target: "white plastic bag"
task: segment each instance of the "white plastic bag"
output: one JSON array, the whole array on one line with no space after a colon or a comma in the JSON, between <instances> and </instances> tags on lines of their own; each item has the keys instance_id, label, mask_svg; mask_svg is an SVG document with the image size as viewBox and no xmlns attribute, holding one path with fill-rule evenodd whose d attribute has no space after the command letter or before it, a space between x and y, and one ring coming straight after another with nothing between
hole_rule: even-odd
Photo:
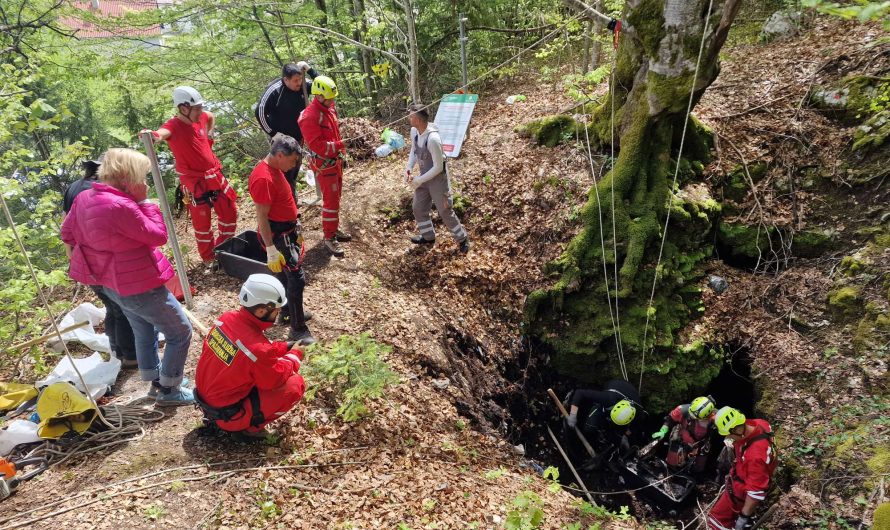
<instances>
[{"instance_id":1,"label":"white plastic bag","mask_svg":"<svg viewBox=\"0 0 890 530\"><path fill-rule=\"evenodd\" d=\"M82 303L73 310L66 314L58 325L60 329L85 321L90 322L87 325L63 334L62 339L66 341L76 340L82 343L92 350L109 353L111 350L108 335L96 333L95 327L105 319L106 312L104 308L98 308L91 303ZM62 343L55 338L48 341L48 345L54 350L63 351Z\"/></svg>"},{"instance_id":2,"label":"white plastic bag","mask_svg":"<svg viewBox=\"0 0 890 530\"><path fill-rule=\"evenodd\" d=\"M11 422L6 429L0 431L0 456L6 456L19 444L29 443L41 441L41 439L37 434L38 424L25 420L18 419Z\"/></svg>"},{"instance_id":3,"label":"white plastic bag","mask_svg":"<svg viewBox=\"0 0 890 530\"><path fill-rule=\"evenodd\" d=\"M103 361L102 357L98 352L94 352L92 356L82 359L75 359L74 361L89 389L84 388L77 374L67 356L62 358L50 374L44 379L36 382L35 386L41 388L60 381L69 381L81 392L87 392L95 398L100 397L106 393L116 380L121 368L121 361L116 357L112 355L110 361Z\"/></svg>"}]
</instances>

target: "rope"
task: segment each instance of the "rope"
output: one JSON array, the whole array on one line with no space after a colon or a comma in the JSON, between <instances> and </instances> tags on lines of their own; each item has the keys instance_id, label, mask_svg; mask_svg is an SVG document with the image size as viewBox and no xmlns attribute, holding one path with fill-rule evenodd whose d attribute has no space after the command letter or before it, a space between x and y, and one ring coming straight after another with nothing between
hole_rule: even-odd
<instances>
[{"instance_id":1,"label":"rope","mask_svg":"<svg viewBox=\"0 0 890 530\"><path fill-rule=\"evenodd\" d=\"M618 293L620 289L617 264L618 260L614 178L611 188L611 201L613 244L613 264L615 283L615 309L617 325L617 337L616 342L622 367L622 373L625 380L629 380L626 368L623 346L621 337ZM620 22L617 22L614 32L613 41L613 49L614 49L610 80L610 171L614 171L615 158L615 73L617 62L617 56L618 40L620 32ZM602 219L600 219L600 230L602 239ZM607 278L606 283L607 293L609 288Z\"/></svg>"},{"instance_id":2,"label":"rope","mask_svg":"<svg viewBox=\"0 0 890 530\"><path fill-rule=\"evenodd\" d=\"M110 430L101 430L95 426L91 427L83 436L72 441L60 440L48 440L29 452L24 458L43 458L51 465L61 464L74 457L93 453L111 447L127 443L141 439L145 434L145 424L161 421L165 416L163 411L147 409L129 404L113 405L102 407L107 418L115 424Z\"/></svg>"},{"instance_id":3,"label":"rope","mask_svg":"<svg viewBox=\"0 0 890 530\"><path fill-rule=\"evenodd\" d=\"M676 164L671 186L669 190L669 202L657 260L649 300L647 307L642 348L642 355L640 365L640 375L638 389L642 394L642 383L645 365L646 345L652 305L659 273L659 269L663 254L674 197L674 189L677 181L684 144L695 93L695 85L697 81L701 60L708 31L713 4L713 0L709 0L709 3L693 77L688 104L685 116Z\"/></svg>"},{"instance_id":4,"label":"rope","mask_svg":"<svg viewBox=\"0 0 890 530\"><path fill-rule=\"evenodd\" d=\"M560 32L572 22L584 16L583 12L568 19L560 26L556 28L527 47L520 50L518 53L494 67L491 68L479 76L469 81L464 85L458 87L451 93L456 93L461 90L466 90L469 86L477 83L517 59L523 54L556 35ZM343 140L345 144L350 143L367 136L372 136L378 134L375 132L360 135ZM383 125L383 128L389 127L408 119L407 115ZM421 108L427 109L443 100L445 97L437 99Z\"/></svg>"},{"instance_id":5,"label":"rope","mask_svg":"<svg viewBox=\"0 0 890 530\"><path fill-rule=\"evenodd\" d=\"M62 339L62 335L56 321L56 316L51 308L36 274L35 270L22 240L19 234L15 223L9 209L4 195L0 193L0 203L16 241L27 264L32 278L46 312L49 317L56 335L58 336L65 350L65 354L75 371L87 397L96 408L99 419L108 427L112 429L115 428L105 417L95 400L90 393L87 385L71 354L66 341Z\"/></svg>"},{"instance_id":6,"label":"rope","mask_svg":"<svg viewBox=\"0 0 890 530\"><path fill-rule=\"evenodd\" d=\"M602 214L601 205L599 197L597 178L593 173L594 169L591 148L589 138L589 131L585 125L585 132L588 160L593 178L594 188L599 219L601 250L607 301L609 306L610 318L613 328L613 333L616 343L616 349L619 360L619 365L623 378L628 379L625 363L620 343L620 335L618 332L616 324L616 315L613 314L613 309L609 287L608 271L605 253L605 249L604 236L602 226Z\"/></svg>"}]
</instances>

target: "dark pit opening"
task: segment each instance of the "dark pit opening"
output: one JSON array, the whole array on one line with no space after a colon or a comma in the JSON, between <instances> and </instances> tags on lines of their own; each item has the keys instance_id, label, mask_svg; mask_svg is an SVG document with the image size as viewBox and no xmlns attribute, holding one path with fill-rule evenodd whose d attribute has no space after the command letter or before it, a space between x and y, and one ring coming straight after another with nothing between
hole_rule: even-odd
<instances>
[{"instance_id":1,"label":"dark pit opening","mask_svg":"<svg viewBox=\"0 0 890 530\"><path fill-rule=\"evenodd\" d=\"M634 492L625 491L647 486L649 482L634 482L642 477L662 477L671 474L656 461L666 456L666 447L663 443L643 467L625 463L637 461L633 459L592 470L583 470L589 457L577 437L566 431L555 405L545 391L552 387L561 400L572 388L588 386L554 372L550 366L547 352L531 341L522 340L524 350L516 357L523 362L508 363L500 372L509 382L508 391L488 396L508 413L501 425L508 440L515 445L522 444L526 457L542 469L551 466L559 468L561 484L576 487L574 477L550 438L547 427L552 430L567 453L598 504L616 512L627 505L633 515L644 517L673 518L686 522L696 516L696 497L705 503L713 499L720 487L716 482L716 460L723 445L723 438L713 433L706 471L696 475L694 489L680 479L663 481L672 485L657 488L667 492L667 496L649 486ZM713 396L719 406L732 406L751 416L757 398L751 374L751 360L746 349L729 346L725 349L733 352L719 373L702 393ZM640 434L635 440L635 447L642 449L651 439L651 434L659 428L668 410L651 410L638 422ZM682 498L681 490L686 486L689 491L683 502L674 505L664 501ZM687 403L700 394L679 396L676 404ZM584 494L574 489L568 489L582 499ZM629 473L625 468L633 468Z\"/></svg>"}]
</instances>

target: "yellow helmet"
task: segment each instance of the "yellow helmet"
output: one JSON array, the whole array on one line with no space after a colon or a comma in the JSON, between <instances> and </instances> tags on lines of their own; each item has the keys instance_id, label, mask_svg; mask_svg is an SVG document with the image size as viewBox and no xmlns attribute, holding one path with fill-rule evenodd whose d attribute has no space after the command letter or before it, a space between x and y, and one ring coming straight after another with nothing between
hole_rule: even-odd
<instances>
[{"instance_id":1,"label":"yellow helmet","mask_svg":"<svg viewBox=\"0 0 890 530\"><path fill-rule=\"evenodd\" d=\"M622 426L629 424L634 419L636 411L635 408L629 400L620 400L611 408L610 417L613 423Z\"/></svg>"},{"instance_id":2,"label":"yellow helmet","mask_svg":"<svg viewBox=\"0 0 890 530\"><path fill-rule=\"evenodd\" d=\"M716 408L715 400L710 396L701 396L694 399L689 406L689 414L693 419L703 420L709 418Z\"/></svg>"},{"instance_id":3,"label":"yellow helmet","mask_svg":"<svg viewBox=\"0 0 890 530\"><path fill-rule=\"evenodd\" d=\"M98 414L98 410L91 400L74 387L70 382L58 382L50 385L41 392L36 405L36 411L40 419L37 435L45 439L57 439L72 430L82 435L90 426Z\"/></svg>"},{"instance_id":4,"label":"yellow helmet","mask_svg":"<svg viewBox=\"0 0 890 530\"><path fill-rule=\"evenodd\" d=\"M731 430L737 426L745 424L746 418L741 412L734 408L726 406L718 410L715 418L715 422L719 434L723 436L729 435Z\"/></svg>"},{"instance_id":5,"label":"yellow helmet","mask_svg":"<svg viewBox=\"0 0 890 530\"><path fill-rule=\"evenodd\" d=\"M320 75L314 78L311 88L312 95L319 95L327 99L334 99L338 96L338 92L336 84L330 77Z\"/></svg>"}]
</instances>

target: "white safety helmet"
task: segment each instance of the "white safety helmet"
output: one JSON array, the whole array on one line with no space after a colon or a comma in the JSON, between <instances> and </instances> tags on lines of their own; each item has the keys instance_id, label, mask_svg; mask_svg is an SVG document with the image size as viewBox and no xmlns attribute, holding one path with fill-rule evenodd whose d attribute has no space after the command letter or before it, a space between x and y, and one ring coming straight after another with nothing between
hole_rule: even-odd
<instances>
[{"instance_id":1,"label":"white safety helmet","mask_svg":"<svg viewBox=\"0 0 890 530\"><path fill-rule=\"evenodd\" d=\"M274 304L278 309L287 303L287 299L285 294L285 290L281 282L274 276L267 274L251 274L242 286L239 295L239 301L242 306L247 307L252 307L265 304Z\"/></svg>"},{"instance_id":2,"label":"white safety helmet","mask_svg":"<svg viewBox=\"0 0 890 530\"><path fill-rule=\"evenodd\" d=\"M191 106L202 105L204 104L204 100L196 89L188 86L178 86L173 91L173 101L175 108L183 104L187 104Z\"/></svg>"}]
</instances>

